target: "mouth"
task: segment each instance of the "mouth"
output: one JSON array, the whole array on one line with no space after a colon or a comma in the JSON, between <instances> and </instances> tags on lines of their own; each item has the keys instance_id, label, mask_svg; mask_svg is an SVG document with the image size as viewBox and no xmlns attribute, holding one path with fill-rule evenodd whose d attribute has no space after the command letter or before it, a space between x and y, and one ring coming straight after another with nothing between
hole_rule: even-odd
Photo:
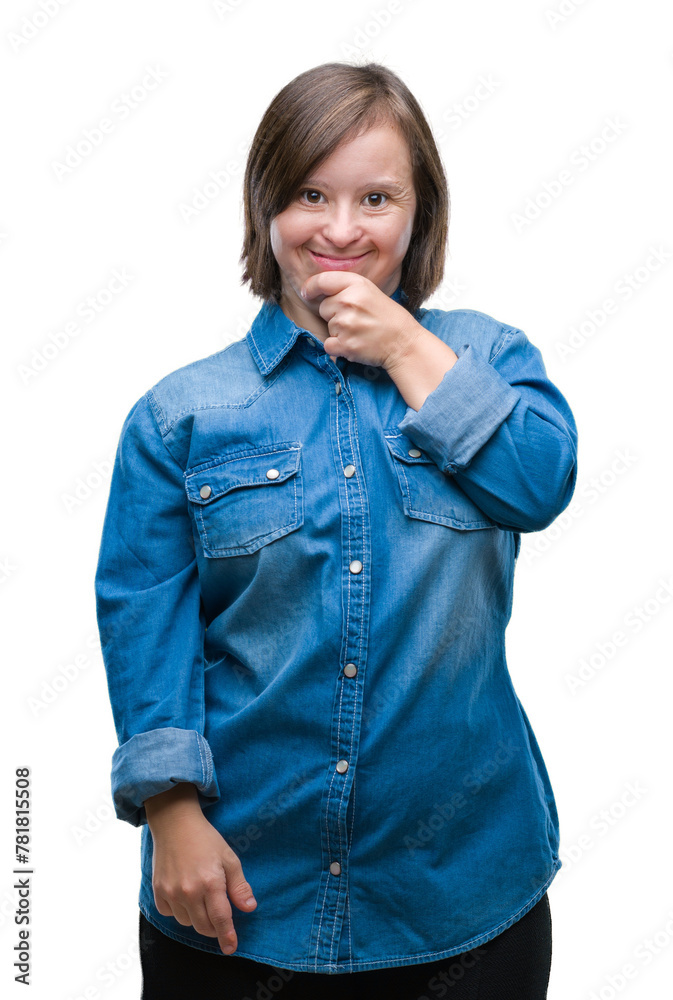
<instances>
[{"instance_id":1,"label":"mouth","mask_svg":"<svg viewBox=\"0 0 673 1000\"><path fill-rule=\"evenodd\" d=\"M368 251L360 255L352 257L331 257L319 254L307 248L310 255L315 262L324 269L343 270L354 266L367 257L370 251Z\"/></svg>"}]
</instances>

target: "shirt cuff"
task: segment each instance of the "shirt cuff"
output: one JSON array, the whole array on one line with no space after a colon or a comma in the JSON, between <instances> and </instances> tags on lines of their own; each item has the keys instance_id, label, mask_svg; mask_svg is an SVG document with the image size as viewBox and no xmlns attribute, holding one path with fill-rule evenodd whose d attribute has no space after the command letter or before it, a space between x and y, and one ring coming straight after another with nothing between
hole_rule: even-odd
<instances>
[{"instance_id":1,"label":"shirt cuff","mask_svg":"<svg viewBox=\"0 0 673 1000\"><path fill-rule=\"evenodd\" d=\"M433 459L444 473L454 473L468 466L475 453L485 444L510 413L521 397L520 392L508 383L491 364L478 357L471 344L456 349L458 360L445 374L437 388L428 395L418 411L409 406L404 417L397 427Z\"/></svg>"},{"instance_id":2,"label":"shirt cuff","mask_svg":"<svg viewBox=\"0 0 673 1000\"><path fill-rule=\"evenodd\" d=\"M136 827L148 822L143 800L162 792L181 782L191 782L196 786L201 807L212 804L220 795L213 764L212 752L206 739L198 731L166 727L134 735L113 753L111 777L113 803L117 817Z\"/></svg>"}]
</instances>

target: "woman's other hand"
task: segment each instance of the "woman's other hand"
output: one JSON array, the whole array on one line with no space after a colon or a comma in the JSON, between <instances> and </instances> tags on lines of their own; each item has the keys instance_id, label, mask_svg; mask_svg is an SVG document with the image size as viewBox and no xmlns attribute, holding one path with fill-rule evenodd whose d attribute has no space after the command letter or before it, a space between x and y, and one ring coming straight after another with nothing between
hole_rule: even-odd
<instances>
[{"instance_id":1,"label":"woman's other hand","mask_svg":"<svg viewBox=\"0 0 673 1000\"><path fill-rule=\"evenodd\" d=\"M222 951L229 955L237 948L237 938L233 923L230 899L239 909L249 912L257 905L250 887L244 876L240 860L221 835L205 817L198 800L196 788L192 783L179 783L173 788L145 800L146 813L153 840L153 890L157 909L163 916L173 916L183 925L193 925L198 933L217 938Z\"/></svg>"}]
</instances>

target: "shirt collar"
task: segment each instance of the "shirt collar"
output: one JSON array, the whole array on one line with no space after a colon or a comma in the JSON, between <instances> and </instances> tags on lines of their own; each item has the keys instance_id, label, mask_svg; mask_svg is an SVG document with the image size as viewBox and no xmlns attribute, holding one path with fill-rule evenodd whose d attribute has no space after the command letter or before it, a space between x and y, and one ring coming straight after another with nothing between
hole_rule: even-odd
<instances>
[{"instance_id":1,"label":"shirt collar","mask_svg":"<svg viewBox=\"0 0 673 1000\"><path fill-rule=\"evenodd\" d=\"M278 365L300 336L306 338L306 342L312 344L312 349L324 354L322 343L314 334L297 326L283 311L275 298L264 301L245 338L251 353L262 375L266 376ZM399 284L390 297L402 305L409 299Z\"/></svg>"}]
</instances>

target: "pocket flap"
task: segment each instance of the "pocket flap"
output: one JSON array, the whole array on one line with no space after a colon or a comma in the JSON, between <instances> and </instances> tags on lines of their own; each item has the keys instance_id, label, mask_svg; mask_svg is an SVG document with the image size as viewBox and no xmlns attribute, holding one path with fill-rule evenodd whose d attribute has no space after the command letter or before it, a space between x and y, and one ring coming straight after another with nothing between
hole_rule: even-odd
<instances>
[{"instance_id":1,"label":"pocket flap","mask_svg":"<svg viewBox=\"0 0 673 1000\"><path fill-rule=\"evenodd\" d=\"M468 530L492 528L497 526L473 502L459 486L452 475L443 473L432 458L420 449L406 435L390 431L384 435L388 446L393 457L405 513L409 517L444 525L464 531ZM414 472L412 466L419 466Z\"/></svg>"},{"instance_id":2,"label":"pocket flap","mask_svg":"<svg viewBox=\"0 0 673 1000\"><path fill-rule=\"evenodd\" d=\"M397 458L406 463L413 464L435 464L433 459L415 445L408 436L402 435L397 430L394 435L385 435L388 446L392 454Z\"/></svg>"},{"instance_id":3,"label":"pocket flap","mask_svg":"<svg viewBox=\"0 0 673 1000\"><path fill-rule=\"evenodd\" d=\"M208 504L236 488L281 483L296 473L299 467L301 447L299 442L289 442L281 449L276 445L231 453L223 462L222 455L216 460L185 475L186 491L190 500L201 505Z\"/></svg>"}]
</instances>

